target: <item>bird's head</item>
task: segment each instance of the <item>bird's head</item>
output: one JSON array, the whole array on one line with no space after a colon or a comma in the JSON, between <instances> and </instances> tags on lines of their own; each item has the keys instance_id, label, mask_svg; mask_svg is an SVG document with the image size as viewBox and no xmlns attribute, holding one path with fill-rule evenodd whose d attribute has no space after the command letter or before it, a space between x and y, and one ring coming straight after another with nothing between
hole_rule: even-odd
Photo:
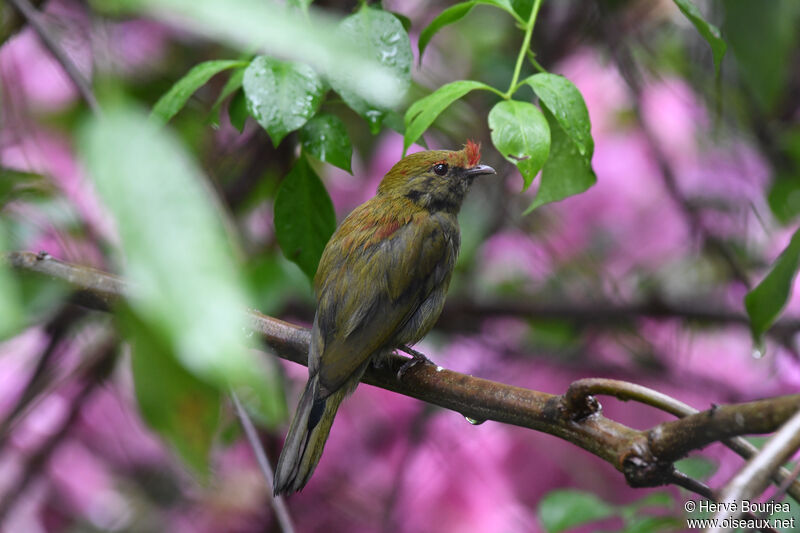
<instances>
[{"instance_id":1,"label":"bird's head","mask_svg":"<svg viewBox=\"0 0 800 533\"><path fill-rule=\"evenodd\" d=\"M492 167L480 164L480 145L469 140L463 150L457 151L442 150L418 152L407 156L393 166L383 179L378 189L378 195L394 198L406 198L416 205L431 212L444 211L456 214L459 210L465 195L476 176L496 173Z\"/></svg>"}]
</instances>

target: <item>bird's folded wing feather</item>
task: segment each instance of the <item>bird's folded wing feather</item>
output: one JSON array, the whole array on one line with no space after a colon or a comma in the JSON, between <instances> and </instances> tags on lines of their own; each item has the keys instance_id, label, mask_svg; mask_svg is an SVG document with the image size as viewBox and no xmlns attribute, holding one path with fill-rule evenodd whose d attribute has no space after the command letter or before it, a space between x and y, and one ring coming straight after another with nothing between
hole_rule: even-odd
<instances>
[{"instance_id":1,"label":"bird's folded wing feather","mask_svg":"<svg viewBox=\"0 0 800 533\"><path fill-rule=\"evenodd\" d=\"M328 394L338 389L371 355L391 342L395 334L412 315L441 280L442 263L451 252L452 243L438 219L429 215L417 217L395 230L387 237L376 242L368 242L359 250L346 250L341 239L334 238L329 245L331 257L336 259L327 261L322 283L318 288L319 297L315 327L320 343L318 354L311 354L318 366L321 385ZM380 232L381 228L373 228L365 231Z\"/></svg>"}]
</instances>

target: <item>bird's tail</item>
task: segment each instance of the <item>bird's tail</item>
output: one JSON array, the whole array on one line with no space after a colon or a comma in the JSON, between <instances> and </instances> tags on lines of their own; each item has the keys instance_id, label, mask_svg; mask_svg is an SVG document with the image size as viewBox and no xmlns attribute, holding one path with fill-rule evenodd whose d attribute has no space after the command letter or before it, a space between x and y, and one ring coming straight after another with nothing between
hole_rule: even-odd
<instances>
[{"instance_id":1,"label":"bird's tail","mask_svg":"<svg viewBox=\"0 0 800 533\"><path fill-rule=\"evenodd\" d=\"M308 382L298 405L277 464L273 489L275 495L296 492L303 488L311 476L320 459L336 413L345 395L345 390L338 391L325 398L319 398L319 377L314 375Z\"/></svg>"}]
</instances>

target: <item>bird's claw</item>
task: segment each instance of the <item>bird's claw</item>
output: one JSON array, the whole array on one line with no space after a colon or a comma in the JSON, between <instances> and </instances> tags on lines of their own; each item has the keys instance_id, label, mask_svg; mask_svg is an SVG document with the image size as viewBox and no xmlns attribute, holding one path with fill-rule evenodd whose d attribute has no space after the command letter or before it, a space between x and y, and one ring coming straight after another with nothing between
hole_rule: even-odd
<instances>
[{"instance_id":1,"label":"bird's claw","mask_svg":"<svg viewBox=\"0 0 800 533\"><path fill-rule=\"evenodd\" d=\"M411 368L421 363L433 365L434 363L423 354L407 346L402 346L398 349L412 356L409 360L404 363L397 372L397 376L398 380L402 379L402 376Z\"/></svg>"}]
</instances>

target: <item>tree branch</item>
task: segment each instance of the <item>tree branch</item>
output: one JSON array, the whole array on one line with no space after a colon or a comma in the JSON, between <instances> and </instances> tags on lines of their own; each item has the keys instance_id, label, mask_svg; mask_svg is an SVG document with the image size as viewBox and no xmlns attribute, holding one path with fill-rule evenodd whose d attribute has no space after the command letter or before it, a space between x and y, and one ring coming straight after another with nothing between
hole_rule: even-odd
<instances>
[{"instance_id":1,"label":"tree branch","mask_svg":"<svg viewBox=\"0 0 800 533\"><path fill-rule=\"evenodd\" d=\"M591 409L592 404L597 403L592 396L600 394L612 396L624 401L633 400L657 408L680 418L685 418L700 414L698 410L678 400L659 392L640 385L616 380L597 378L588 378L573 382L569 387L565 397L569 409L577 413L582 409ZM772 475L773 481L783 490L788 492L797 500L800 495L800 483L796 482L797 475L783 468L775 469ZM722 441L727 447L742 457L748 460L760 451L744 438L735 437ZM715 407L707 413L712 413L719 408ZM701 426L704 414L698 419ZM693 424L695 420L690 420L688 424ZM757 412L753 416L760 416Z\"/></svg>"},{"instance_id":2,"label":"tree branch","mask_svg":"<svg viewBox=\"0 0 800 533\"><path fill-rule=\"evenodd\" d=\"M462 331L477 323L478 319L489 317L519 317L563 320L582 325L599 326L613 326L627 323L644 318L676 318L691 322L733 325L750 327L749 318L742 312L735 311L703 301L667 302L655 296L642 302L630 303L602 302L571 302L561 303L500 299L477 302L473 300L460 299L447 302L437 327L452 331ZM800 331L800 317L784 317L774 323L769 332L783 337Z\"/></svg>"},{"instance_id":3,"label":"tree branch","mask_svg":"<svg viewBox=\"0 0 800 533\"><path fill-rule=\"evenodd\" d=\"M800 408L800 394L759 401L756 409L752 403L715 408L680 420L661 424L649 430L639 431L602 416L599 405L589 395L600 391L648 403L679 412L689 407L661 394L655 401L646 388L617 382L578 382L563 396L525 389L462 374L431 365L418 365L410 369L398 380L395 373L408 359L394 354L382 368L369 367L363 379L367 383L455 411L475 420L492 420L541 431L571 442L608 462L624 474L629 484L636 487L657 486L672 482L674 478L673 462L679 455L733 435L775 431ZM63 280L76 290L75 301L94 309L109 310L126 292L126 283L118 277L93 269L61 262L47 255L27 252L12 252L5 255L7 262L20 271L33 272ZM248 314L250 327L281 357L305 365L310 335L308 330L251 310ZM725 418L736 421L733 429L714 425L715 413L721 410ZM704 417L709 420L709 431L700 431ZM792 497L800 497L799 487L792 487Z\"/></svg>"},{"instance_id":4,"label":"tree branch","mask_svg":"<svg viewBox=\"0 0 800 533\"><path fill-rule=\"evenodd\" d=\"M286 505L284 497L279 495L272 495L272 491L274 474L256 430L247 412L234 391L231 391L230 395L234 405L236 412L258 464L265 479L272 506L275 512L277 521L283 533L294 533L295 529Z\"/></svg>"},{"instance_id":5,"label":"tree branch","mask_svg":"<svg viewBox=\"0 0 800 533\"><path fill-rule=\"evenodd\" d=\"M750 501L760 494L767 486L770 474L787 461L800 447L800 408L794 415L764 446L759 453L750 460L726 485L721 492L720 503L740 503L744 500ZM721 521L730 518L738 517L742 512L741 505L732 506L723 504L722 509L714 516ZM722 531L718 526L708 530L713 533Z\"/></svg>"},{"instance_id":6,"label":"tree branch","mask_svg":"<svg viewBox=\"0 0 800 533\"><path fill-rule=\"evenodd\" d=\"M73 83L81 96L94 113L99 113L100 107L87 80L83 76L74 63L50 34L41 19L41 15L28 0L9 0L10 4L24 17L42 42L62 67L67 75Z\"/></svg>"},{"instance_id":7,"label":"tree branch","mask_svg":"<svg viewBox=\"0 0 800 533\"><path fill-rule=\"evenodd\" d=\"M69 411L65 417L39 448L24 461L19 478L0 499L0 525L18 499L23 496L27 488L34 479L36 473L41 470L68 433L79 416L83 407L92 394L112 370L117 350L118 342L117 338L109 337L98 344L92 353L87 358L91 363L86 367L82 377L83 383L80 390L72 400Z\"/></svg>"}]
</instances>

